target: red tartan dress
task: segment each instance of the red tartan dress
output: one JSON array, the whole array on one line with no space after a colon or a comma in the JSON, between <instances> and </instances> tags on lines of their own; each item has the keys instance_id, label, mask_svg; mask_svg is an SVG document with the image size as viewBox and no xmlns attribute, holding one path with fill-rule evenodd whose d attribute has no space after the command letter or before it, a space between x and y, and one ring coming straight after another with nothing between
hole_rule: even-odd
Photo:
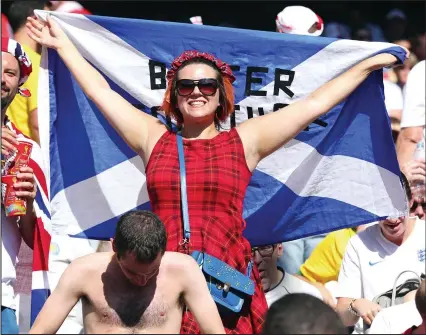
<instances>
[{"instance_id":1,"label":"red tartan dress","mask_svg":"<svg viewBox=\"0 0 426 335\"><path fill-rule=\"evenodd\" d=\"M190 252L197 250L205 252L222 260L241 272L246 273L247 266L252 257L250 244L243 236L245 222L242 217L244 197L251 175L246 163L242 142L235 128L227 132L222 132L212 139L183 140L187 179L187 192L191 234ZM168 130L159 140L154 148L146 168L147 187L153 211L159 216L164 223L168 234L167 251L184 251L178 246L183 237L181 215L179 166L176 135ZM242 311L238 314L232 313L222 319L227 334L255 334L261 332L267 309L267 304L262 287L257 267L255 265L251 277L255 284L255 293L244 305ZM186 334L200 333L198 325L190 312L184 311L181 333Z\"/></svg>"}]
</instances>

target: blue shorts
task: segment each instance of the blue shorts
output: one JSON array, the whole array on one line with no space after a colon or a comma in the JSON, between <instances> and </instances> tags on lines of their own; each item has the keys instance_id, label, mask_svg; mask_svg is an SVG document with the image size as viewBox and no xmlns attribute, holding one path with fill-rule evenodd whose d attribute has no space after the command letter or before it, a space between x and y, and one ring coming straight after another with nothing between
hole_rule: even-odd
<instances>
[{"instance_id":1,"label":"blue shorts","mask_svg":"<svg viewBox=\"0 0 426 335\"><path fill-rule=\"evenodd\" d=\"M2 306L1 309L1 334L19 334L19 328L17 322L15 310Z\"/></svg>"}]
</instances>

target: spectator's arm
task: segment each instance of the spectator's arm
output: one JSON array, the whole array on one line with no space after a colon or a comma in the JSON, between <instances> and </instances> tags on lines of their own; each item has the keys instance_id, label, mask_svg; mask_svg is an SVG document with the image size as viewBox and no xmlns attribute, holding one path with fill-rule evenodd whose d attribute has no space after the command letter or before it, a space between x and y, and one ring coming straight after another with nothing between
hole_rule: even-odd
<instances>
[{"instance_id":1,"label":"spectator's arm","mask_svg":"<svg viewBox=\"0 0 426 335\"><path fill-rule=\"evenodd\" d=\"M207 287L205 278L197 263L191 258L186 258L184 267L185 271L180 271L182 279L183 289L183 297L186 304L194 316L202 332L206 334L226 334L216 305Z\"/></svg>"},{"instance_id":2,"label":"spectator's arm","mask_svg":"<svg viewBox=\"0 0 426 335\"><path fill-rule=\"evenodd\" d=\"M377 304L363 298L354 300L349 298L339 298L337 306L337 311L345 325L346 326L353 326L358 320L360 316L366 324L371 325L377 314L381 311L381 307ZM353 314L349 311L349 307L352 301L352 308L359 316Z\"/></svg>"},{"instance_id":3,"label":"spectator's arm","mask_svg":"<svg viewBox=\"0 0 426 335\"><path fill-rule=\"evenodd\" d=\"M359 318L360 317L353 314L349 311L349 306L351 302L354 299L348 298L338 298L338 301L336 310L345 326L349 327L353 326L358 322Z\"/></svg>"},{"instance_id":4,"label":"spectator's arm","mask_svg":"<svg viewBox=\"0 0 426 335\"><path fill-rule=\"evenodd\" d=\"M335 300L330 291L321 283L315 282L311 282L307 279L304 277L300 275L294 274L294 276L317 288L321 295L324 302L334 309L336 308L336 305Z\"/></svg>"},{"instance_id":5,"label":"spectator's arm","mask_svg":"<svg viewBox=\"0 0 426 335\"><path fill-rule=\"evenodd\" d=\"M112 89L107 81L102 74L89 63L81 54L54 19L49 16L47 17L48 24L42 22L33 18L28 18L27 26L30 31L29 35L37 42L44 46L55 49L79 85L90 100L93 101L108 121L130 147L143 158L146 164L150 154L149 150L157 141L166 130L166 126L158 119L137 109L119 94Z\"/></svg>"},{"instance_id":6,"label":"spectator's arm","mask_svg":"<svg viewBox=\"0 0 426 335\"><path fill-rule=\"evenodd\" d=\"M359 317L349 312L348 308L352 299L358 299L362 297L361 284L361 273L358 254L353 244L354 239L358 236L354 236L348 242L342 262L339 274L338 283L339 287L338 292L337 312L346 326L353 326L359 319Z\"/></svg>"},{"instance_id":7,"label":"spectator's arm","mask_svg":"<svg viewBox=\"0 0 426 335\"><path fill-rule=\"evenodd\" d=\"M26 201L26 214L19 217L18 223L21 236L27 245L32 249L34 244L34 230L37 219L35 213L33 205L35 197L37 192L36 183L33 172L32 168L25 166L20 168L19 172L17 175L17 182L13 185L16 189L16 195Z\"/></svg>"},{"instance_id":8,"label":"spectator's arm","mask_svg":"<svg viewBox=\"0 0 426 335\"><path fill-rule=\"evenodd\" d=\"M412 156L417 143L421 140L423 128L425 125L425 105L426 101L425 82L425 60L415 65L408 75L407 82L404 89L404 106L401 119L401 130L397 142L397 152L399 165L402 166L412 159Z\"/></svg>"},{"instance_id":9,"label":"spectator's arm","mask_svg":"<svg viewBox=\"0 0 426 335\"><path fill-rule=\"evenodd\" d=\"M88 62L83 58L73 44L69 42L62 48L57 51L70 71L89 99L93 101L108 121L133 150L139 154L146 154L147 145L150 134L167 130L165 126L156 118L134 107L120 95L111 89L108 83L102 75ZM162 132L157 138L161 136Z\"/></svg>"},{"instance_id":10,"label":"spectator's arm","mask_svg":"<svg viewBox=\"0 0 426 335\"><path fill-rule=\"evenodd\" d=\"M68 266L62 275L55 289L42 308L29 332L31 334L55 334L79 299L83 294L83 290L82 286L87 280L87 272L89 267L85 264L83 259L77 259Z\"/></svg>"},{"instance_id":11,"label":"spectator's arm","mask_svg":"<svg viewBox=\"0 0 426 335\"><path fill-rule=\"evenodd\" d=\"M384 53L369 58L355 65L342 74L326 83L317 89L304 99L299 100L275 112L247 120L238 126L237 128L244 146L246 159L248 166L252 171L255 168L259 161L281 147L298 134L315 120L329 111L348 96L374 71L393 64L397 62L397 57Z\"/></svg>"},{"instance_id":12,"label":"spectator's arm","mask_svg":"<svg viewBox=\"0 0 426 335\"><path fill-rule=\"evenodd\" d=\"M32 202L27 201L27 212L25 215L21 216L18 222L19 224L19 230L22 237L22 238L27 245L32 249L34 248L34 235L35 227L37 220L37 218L34 211Z\"/></svg>"}]
</instances>

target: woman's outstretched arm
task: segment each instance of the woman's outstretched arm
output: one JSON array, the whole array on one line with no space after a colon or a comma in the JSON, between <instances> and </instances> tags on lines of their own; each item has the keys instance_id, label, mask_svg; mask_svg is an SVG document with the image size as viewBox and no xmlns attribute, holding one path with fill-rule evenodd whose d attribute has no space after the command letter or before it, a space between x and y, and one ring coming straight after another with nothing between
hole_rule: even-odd
<instances>
[{"instance_id":1,"label":"woman's outstretched arm","mask_svg":"<svg viewBox=\"0 0 426 335\"><path fill-rule=\"evenodd\" d=\"M156 141L166 129L165 127L158 119L140 111L123 98L117 93L111 89L108 83L105 79L90 63L85 60L58 24L48 15L47 22L42 22L29 16L27 26L30 29L29 36L42 45L56 50L88 98L93 101L109 122L132 149L146 159L147 151L152 146L152 141Z\"/></svg>"},{"instance_id":2,"label":"woman's outstretched arm","mask_svg":"<svg viewBox=\"0 0 426 335\"><path fill-rule=\"evenodd\" d=\"M246 158L248 166L252 171L256 167L259 161L273 152L295 137L300 132L320 116L326 113L350 95L373 71L392 65L397 62L397 58L391 54L383 53L367 59L359 63L339 76L321 86L307 97L275 112L248 120L238 126L237 129L243 142L246 154Z\"/></svg>"}]
</instances>

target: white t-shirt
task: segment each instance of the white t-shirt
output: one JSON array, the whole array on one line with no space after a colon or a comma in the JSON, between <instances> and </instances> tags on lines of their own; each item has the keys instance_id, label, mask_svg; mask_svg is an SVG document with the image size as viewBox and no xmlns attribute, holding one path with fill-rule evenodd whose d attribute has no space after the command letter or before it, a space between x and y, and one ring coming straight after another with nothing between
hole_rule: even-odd
<instances>
[{"instance_id":1,"label":"white t-shirt","mask_svg":"<svg viewBox=\"0 0 426 335\"><path fill-rule=\"evenodd\" d=\"M401 121L401 128L420 126L425 126L425 107L426 93L425 91L426 87L425 80L426 82L425 67L426 61L424 60L415 65L411 70L408 76L406 84L404 88L404 106Z\"/></svg>"},{"instance_id":2,"label":"white t-shirt","mask_svg":"<svg viewBox=\"0 0 426 335\"><path fill-rule=\"evenodd\" d=\"M9 308L16 309L15 296L13 286L16 280L16 265L18 261L18 255L21 243L21 235L15 219L6 217L2 205L1 208L1 229L2 251L2 298L1 305Z\"/></svg>"},{"instance_id":3,"label":"white t-shirt","mask_svg":"<svg viewBox=\"0 0 426 335\"><path fill-rule=\"evenodd\" d=\"M393 110L402 110L403 108L403 94L401 88L396 84L390 81L385 79L383 82L384 84L385 105L388 112L389 113Z\"/></svg>"},{"instance_id":4,"label":"white t-shirt","mask_svg":"<svg viewBox=\"0 0 426 335\"><path fill-rule=\"evenodd\" d=\"M383 310L377 314L369 330L368 334L401 334L413 326L418 326L422 323L422 319L420 314L417 309L414 300L403 304L390 307Z\"/></svg>"},{"instance_id":5,"label":"white t-shirt","mask_svg":"<svg viewBox=\"0 0 426 335\"><path fill-rule=\"evenodd\" d=\"M385 238L382 233L378 223L357 234L350 239L346 248L339 275L338 284L337 297L357 298L364 298L371 301L377 296L393 288L396 279L400 273L406 270L411 270L420 275L425 272L425 221L417 218L412 232L406 241L400 246L396 245ZM401 284L406 280L412 278L416 278L414 274L410 273L404 273L399 279L397 285ZM361 326L362 320L356 325L356 330Z\"/></svg>"},{"instance_id":6,"label":"white t-shirt","mask_svg":"<svg viewBox=\"0 0 426 335\"><path fill-rule=\"evenodd\" d=\"M285 273L280 267L279 269L284 275L282 279L278 285L273 289L265 293L265 296L267 301L268 307L273 303L282 297L288 294L297 293L304 293L309 294L322 300L321 294L317 288L310 284L288 273Z\"/></svg>"}]
</instances>

